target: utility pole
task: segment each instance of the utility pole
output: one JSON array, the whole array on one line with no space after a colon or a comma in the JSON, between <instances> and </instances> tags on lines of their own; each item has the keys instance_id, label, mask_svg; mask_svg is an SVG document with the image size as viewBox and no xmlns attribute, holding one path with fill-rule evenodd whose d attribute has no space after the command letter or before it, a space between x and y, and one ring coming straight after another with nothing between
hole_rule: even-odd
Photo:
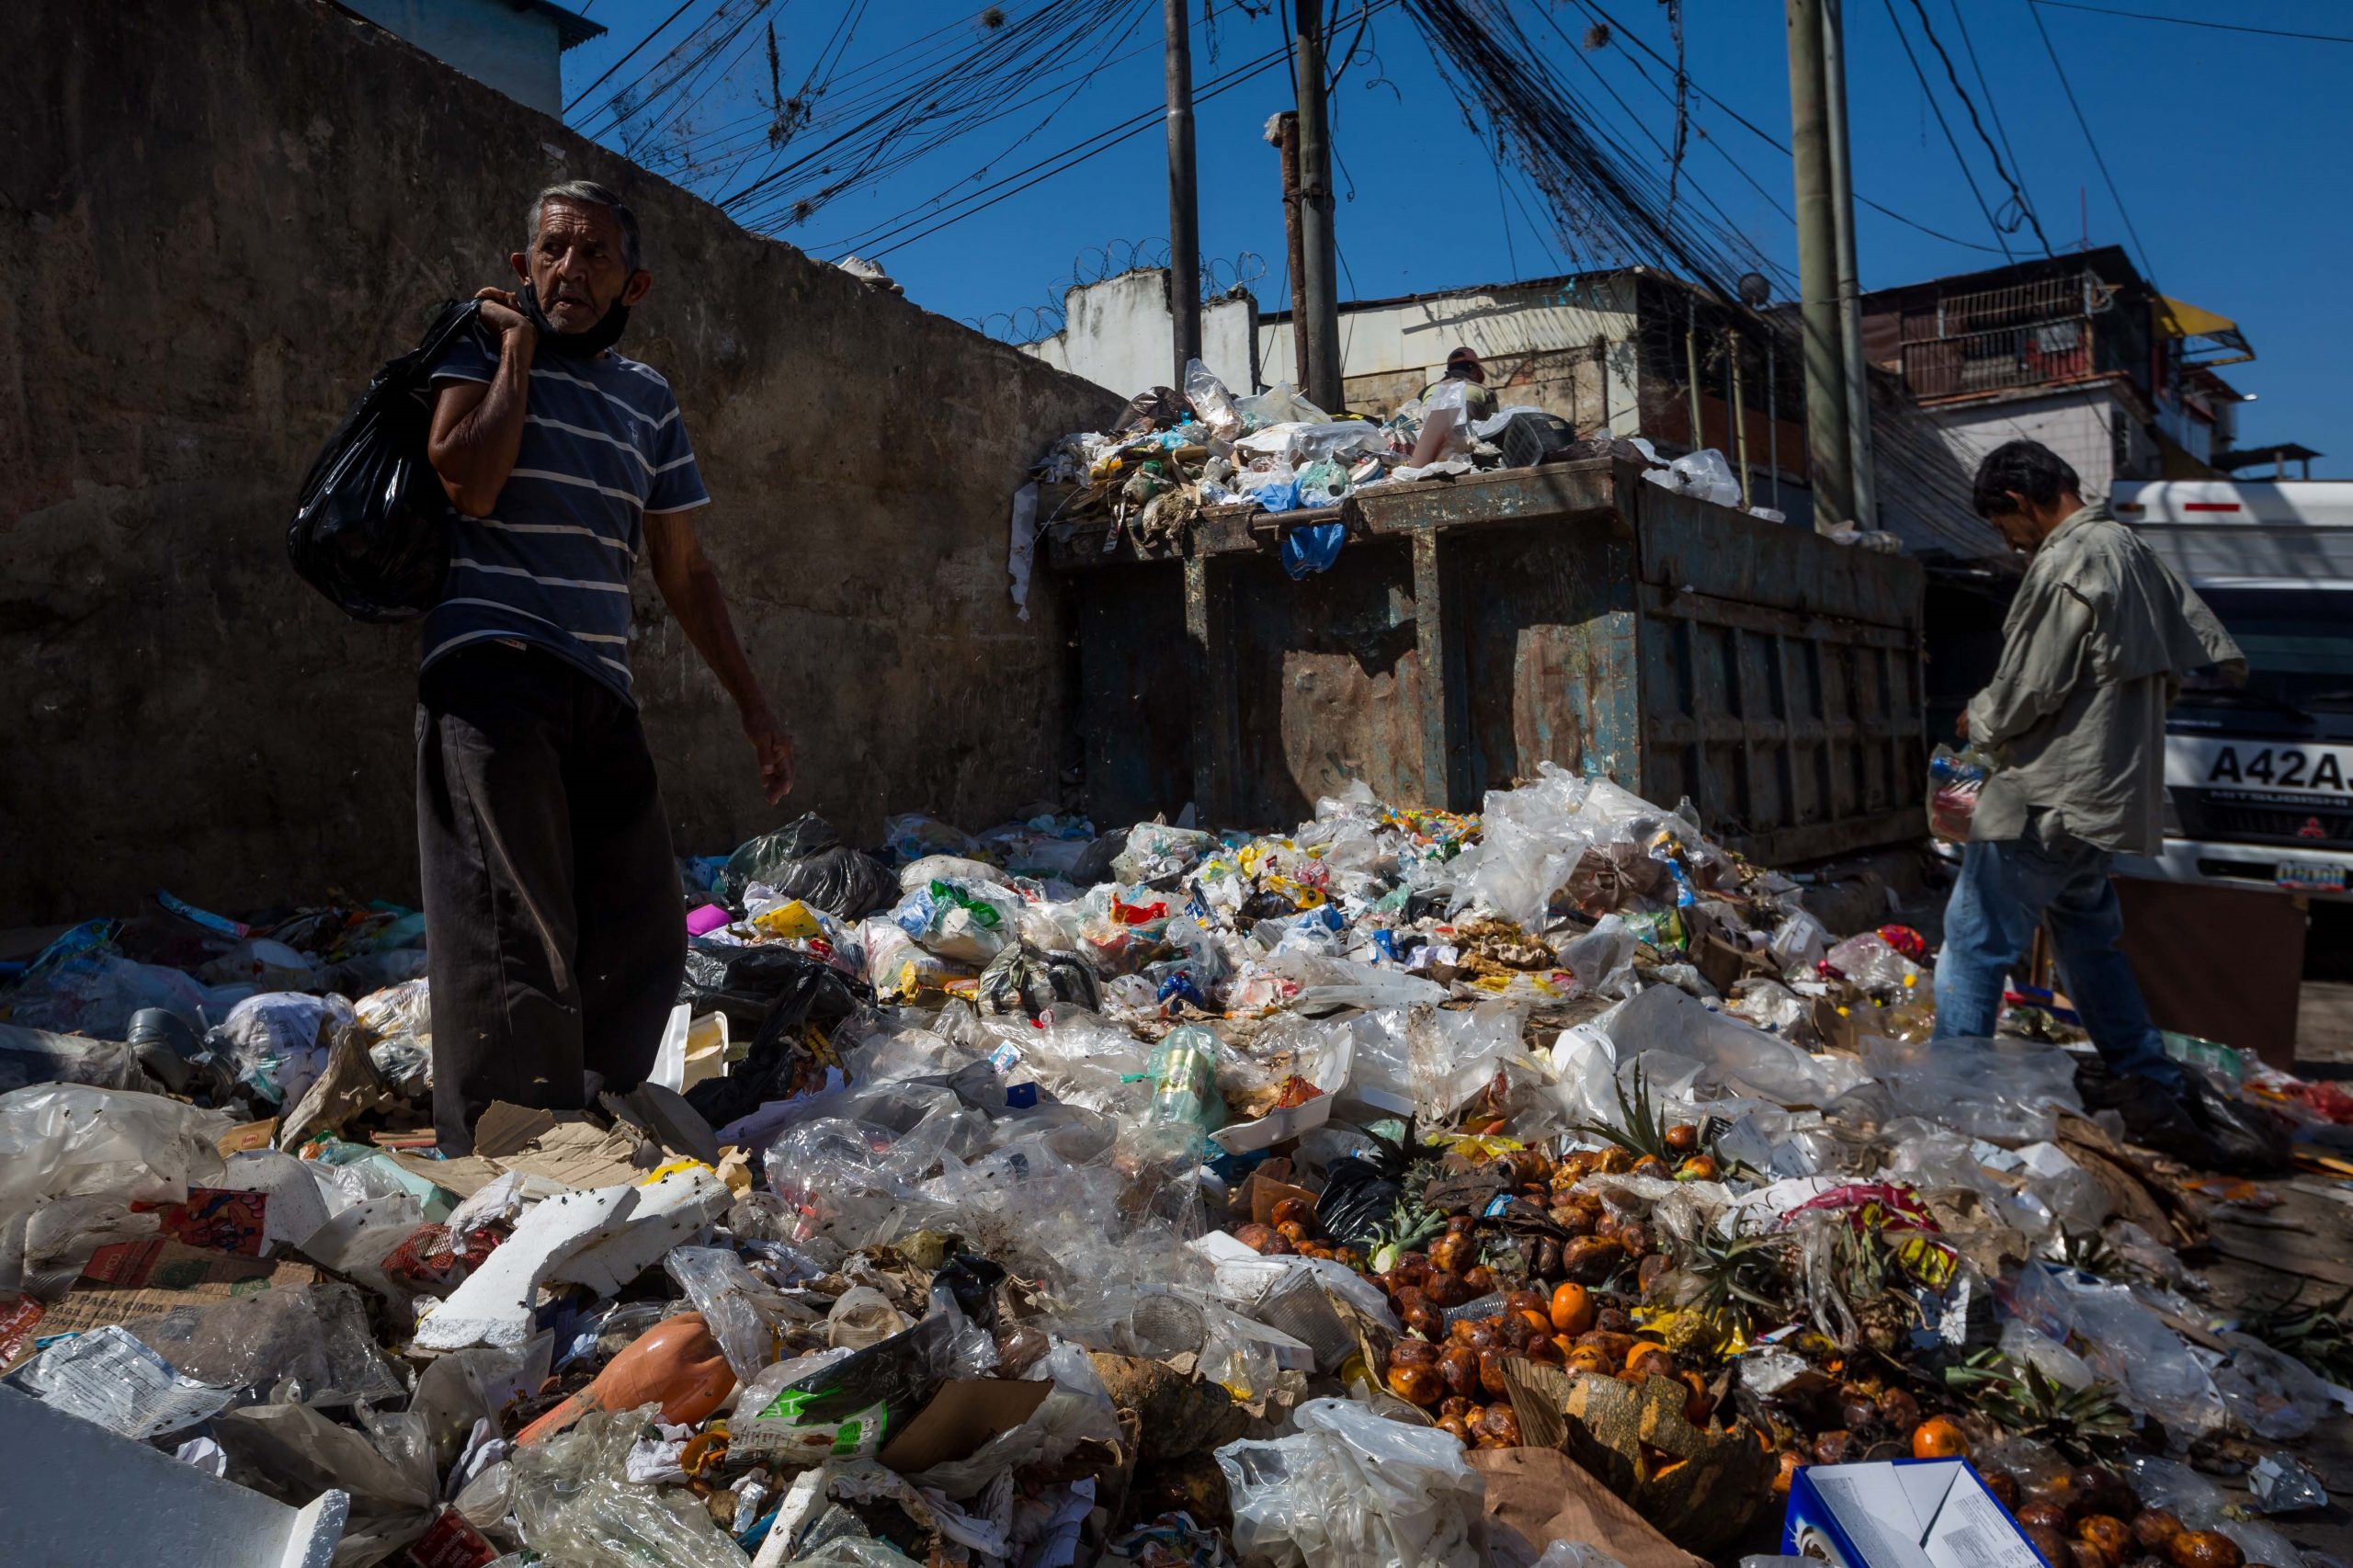
<instances>
[{"instance_id":1,"label":"utility pole","mask_svg":"<svg viewBox=\"0 0 2353 1568\"><path fill-rule=\"evenodd\" d=\"M1877 505L1869 383L1863 349L1851 185L1846 79L1843 60L1843 0L1821 0L1823 21L1823 63L1843 373L1845 385L1851 504L1859 527L1877 528Z\"/></svg>"},{"instance_id":2,"label":"utility pole","mask_svg":"<svg viewBox=\"0 0 2353 1568\"><path fill-rule=\"evenodd\" d=\"M1302 221L1299 118L1295 110L1283 110L1273 117L1267 127L1266 139L1278 147L1281 172L1288 278L1290 284L1290 338L1294 353L1294 386L1303 389L1310 383L1308 341L1302 309L1304 267Z\"/></svg>"},{"instance_id":3,"label":"utility pole","mask_svg":"<svg viewBox=\"0 0 2353 1568\"><path fill-rule=\"evenodd\" d=\"M1295 0L1296 56L1302 254L1293 332L1304 332L1307 347L1308 379L1302 389L1309 401L1329 413L1337 413L1345 406L1338 320L1336 258L1323 32L1323 0Z\"/></svg>"},{"instance_id":4,"label":"utility pole","mask_svg":"<svg viewBox=\"0 0 2353 1568\"><path fill-rule=\"evenodd\" d=\"M1201 356L1199 218L1192 86L1187 0L1165 0L1166 128L1169 167L1169 284L1175 371L1170 385L1182 391L1188 362Z\"/></svg>"},{"instance_id":5,"label":"utility pole","mask_svg":"<svg viewBox=\"0 0 2353 1568\"><path fill-rule=\"evenodd\" d=\"M1804 375L1808 461L1816 531L1826 531L1853 517L1838 300L1824 52L1823 0L1785 0L1792 118L1792 144L1800 263L1802 356Z\"/></svg>"}]
</instances>

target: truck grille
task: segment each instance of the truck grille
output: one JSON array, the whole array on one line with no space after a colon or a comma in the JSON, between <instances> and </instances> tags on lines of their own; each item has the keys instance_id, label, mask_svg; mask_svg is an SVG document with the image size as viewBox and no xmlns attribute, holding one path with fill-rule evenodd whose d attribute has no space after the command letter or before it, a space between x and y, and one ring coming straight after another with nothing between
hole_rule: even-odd
<instances>
[{"instance_id":1,"label":"truck grille","mask_svg":"<svg viewBox=\"0 0 2353 1568\"><path fill-rule=\"evenodd\" d=\"M2353 844L2353 811L2328 809L2315 812L2279 807L2210 803L2176 790L2175 801L2184 836L2206 841L2272 843L2305 848Z\"/></svg>"}]
</instances>

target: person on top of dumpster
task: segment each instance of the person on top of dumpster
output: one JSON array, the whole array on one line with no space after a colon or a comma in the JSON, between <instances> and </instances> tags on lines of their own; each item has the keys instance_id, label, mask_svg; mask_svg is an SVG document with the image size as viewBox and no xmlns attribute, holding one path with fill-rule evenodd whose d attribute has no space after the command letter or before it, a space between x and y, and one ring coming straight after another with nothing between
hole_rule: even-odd
<instances>
[{"instance_id":1,"label":"person on top of dumpster","mask_svg":"<svg viewBox=\"0 0 2353 1568\"><path fill-rule=\"evenodd\" d=\"M2109 874L2117 854L2152 854L2161 841L2165 715L2185 675L2209 665L2243 679L2243 653L2207 606L2101 503L2086 503L2075 471L2046 447L2021 439L1987 453L1975 474L1972 505L2029 562L2003 627L2004 650L1991 682L1968 702L1959 732L2000 765L1984 787L1945 916L1944 943L1936 966L1937 1039L1993 1036L2008 972L2028 950L2039 922L2048 917L2061 982L2107 1068L2084 1075L2086 1104L2117 1109L2141 1142L2211 1169L2217 1162L2196 1082L2166 1055L2127 959L2118 949L2123 915Z\"/></svg>"},{"instance_id":2,"label":"person on top of dumpster","mask_svg":"<svg viewBox=\"0 0 2353 1568\"><path fill-rule=\"evenodd\" d=\"M1467 426L1492 416L1497 409L1495 393L1484 386L1484 370L1476 354L1465 346L1449 352L1443 376L1424 389L1421 401L1427 405L1434 395L1456 382L1463 387L1463 413L1459 422L1451 409L1433 409L1427 415L1408 463L1415 468L1434 462L1451 449L1467 449L1470 440ZM1453 435L1458 423L1466 427L1458 443Z\"/></svg>"},{"instance_id":3,"label":"person on top of dumpster","mask_svg":"<svg viewBox=\"0 0 2353 1568\"><path fill-rule=\"evenodd\" d=\"M444 597L425 620L417 728L417 820L428 951L436 1131L445 1152L469 1152L473 1120L495 1099L551 1109L583 1108L599 1088L627 1092L649 1073L684 970L685 937L680 881L630 670L631 583L641 554L685 633L736 704L770 803L792 788L794 753L733 629L721 584L699 542L691 514L709 501L676 399L663 375L613 349L654 279L642 264L638 221L611 189L581 180L543 189L528 210L528 248L510 256L521 288L480 290L480 339L461 342L436 367L428 457L450 501L451 564Z\"/></svg>"},{"instance_id":4,"label":"person on top of dumpster","mask_svg":"<svg viewBox=\"0 0 2353 1568\"><path fill-rule=\"evenodd\" d=\"M1486 387L1483 367L1477 354L1468 347L1458 347L1449 352L1441 378L1424 389L1421 399L1425 403L1449 382L1458 381L1465 382L1465 413L1467 422L1474 423L1493 416L1498 408L1495 393Z\"/></svg>"}]
</instances>

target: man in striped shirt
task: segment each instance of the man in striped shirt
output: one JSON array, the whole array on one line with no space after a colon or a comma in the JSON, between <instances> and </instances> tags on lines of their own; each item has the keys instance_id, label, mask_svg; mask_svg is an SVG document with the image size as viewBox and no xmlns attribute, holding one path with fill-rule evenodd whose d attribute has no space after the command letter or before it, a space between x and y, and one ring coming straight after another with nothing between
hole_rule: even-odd
<instances>
[{"instance_id":1,"label":"man in striped shirt","mask_svg":"<svg viewBox=\"0 0 2353 1568\"><path fill-rule=\"evenodd\" d=\"M428 456L451 502L451 567L443 599L426 619L418 719L418 812L433 1020L436 1128L445 1152L470 1151L472 1123L494 1099L555 1109L581 1108L599 1087L628 1091L650 1072L682 971L686 947L680 886L653 762L638 717L629 661L632 575L642 554L671 612L737 705L771 804L792 786L793 753L732 629L722 587L697 539L690 513L709 502L672 390L658 371L612 352L632 306L650 290L634 216L610 189L581 180L543 190L529 210L529 249L511 256L520 290L482 290L480 340L461 342L438 366Z\"/></svg>"}]
</instances>

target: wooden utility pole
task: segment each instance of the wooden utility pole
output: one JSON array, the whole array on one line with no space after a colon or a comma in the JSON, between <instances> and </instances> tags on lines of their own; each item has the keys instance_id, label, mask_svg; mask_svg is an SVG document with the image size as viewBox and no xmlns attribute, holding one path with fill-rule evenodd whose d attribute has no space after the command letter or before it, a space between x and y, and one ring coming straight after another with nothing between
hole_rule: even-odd
<instances>
[{"instance_id":1,"label":"wooden utility pole","mask_svg":"<svg viewBox=\"0 0 2353 1568\"><path fill-rule=\"evenodd\" d=\"M1302 256L1293 327L1307 342L1308 377L1302 389L1311 403L1330 413L1338 413L1345 405L1337 308L1336 249L1327 113L1322 0L1295 0L1297 93Z\"/></svg>"},{"instance_id":2,"label":"wooden utility pole","mask_svg":"<svg viewBox=\"0 0 2353 1568\"><path fill-rule=\"evenodd\" d=\"M1854 517L1838 301L1836 234L1824 53L1823 0L1785 0L1791 96L1793 166L1800 265L1802 358L1804 375L1809 475L1817 532L1827 531Z\"/></svg>"},{"instance_id":3,"label":"wooden utility pole","mask_svg":"<svg viewBox=\"0 0 2353 1568\"><path fill-rule=\"evenodd\" d=\"M1169 170L1169 302L1174 338L1172 387L1182 390L1188 362L1202 355L1199 216L1192 85L1187 0L1165 0L1166 128Z\"/></svg>"},{"instance_id":4,"label":"wooden utility pole","mask_svg":"<svg viewBox=\"0 0 2353 1568\"><path fill-rule=\"evenodd\" d=\"M1303 389L1310 383L1308 341L1302 307L1304 271L1299 147L1299 118L1295 110L1285 110L1273 117L1267 129L1267 139L1279 149L1282 186L1291 341L1294 352L1294 386Z\"/></svg>"},{"instance_id":5,"label":"wooden utility pole","mask_svg":"<svg viewBox=\"0 0 2353 1568\"><path fill-rule=\"evenodd\" d=\"M1855 519L1865 529L1878 527L1869 393L1859 308L1859 279L1856 251L1843 49L1843 0L1821 0L1823 21L1823 60L1831 209L1836 253L1842 370L1846 404L1850 495Z\"/></svg>"}]
</instances>

